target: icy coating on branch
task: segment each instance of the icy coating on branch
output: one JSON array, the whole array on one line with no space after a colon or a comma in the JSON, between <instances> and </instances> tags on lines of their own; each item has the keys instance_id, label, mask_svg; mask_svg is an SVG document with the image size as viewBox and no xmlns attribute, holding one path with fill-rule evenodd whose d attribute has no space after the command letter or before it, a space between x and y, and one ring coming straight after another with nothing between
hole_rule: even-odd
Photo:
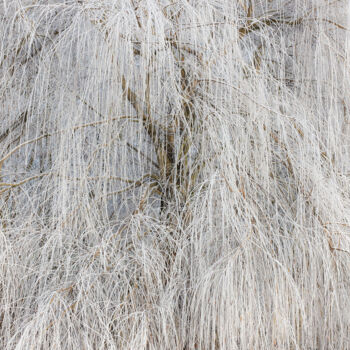
<instances>
[{"instance_id":1,"label":"icy coating on branch","mask_svg":"<svg viewBox=\"0 0 350 350\"><path fill-rule=\"evenodd\" d=\"M302 0L133 0L0 0L0 349L26 349L233 350L263 349L337 350L350 348L350 98L348 1Z\"/></svg>"}]
</instances>

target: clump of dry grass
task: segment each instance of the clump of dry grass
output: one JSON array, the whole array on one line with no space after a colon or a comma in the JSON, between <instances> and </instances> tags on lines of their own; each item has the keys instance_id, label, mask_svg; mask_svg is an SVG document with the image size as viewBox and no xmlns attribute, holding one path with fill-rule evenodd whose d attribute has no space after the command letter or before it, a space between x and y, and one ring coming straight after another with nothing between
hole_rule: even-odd
<instances>
[{"instance_id":1,"label":"clump of dry grass","mask_svg":"<svg viewBox=\"0 0 350 350\"><path fill-rule=\"evenodd\" d=\"M350 348L349 330L350 254L349 108L348 5L345 1L265 1L163 0L83 1L15 0L0 3L0 101L2 122L0 126L0 348L8 349L334 349Z\"/></svg>"}]
</instances>

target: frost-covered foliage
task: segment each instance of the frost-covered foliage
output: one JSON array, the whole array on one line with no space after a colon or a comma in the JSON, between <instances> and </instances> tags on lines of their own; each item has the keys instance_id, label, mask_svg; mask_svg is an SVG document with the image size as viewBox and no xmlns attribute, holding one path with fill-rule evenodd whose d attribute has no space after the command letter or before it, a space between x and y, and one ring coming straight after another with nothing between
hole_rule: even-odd
<instances>
[{"instance_id":1,"label":"frost-covered foliage","mask_svg":"<svg viewBox=\"0 0 350 350\"><path fill-rule=\"evenodd\" d=\"M0 0L0 349L128 349L132 350L257 349L350 349L350 94L347 1L301 0Z\"/></svg>"}]
</instances>

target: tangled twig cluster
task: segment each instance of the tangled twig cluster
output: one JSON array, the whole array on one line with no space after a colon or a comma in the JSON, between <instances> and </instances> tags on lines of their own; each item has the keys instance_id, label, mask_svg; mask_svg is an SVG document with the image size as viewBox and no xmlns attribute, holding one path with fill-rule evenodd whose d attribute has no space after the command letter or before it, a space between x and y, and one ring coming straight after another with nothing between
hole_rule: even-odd
<instances>
[{"instance_id":1,"label":"tangled twig cluster","mask_svg":"<svg viewBox=\"0 0 350 350\"><path fill-rule=\"evenodd\" d=\"M349 114L350 103L347 2L320 0L145 0L13 0L0 3L0 349L180 349L320 349L350 349L350 209Z\"/></svg>"}]
</instances>

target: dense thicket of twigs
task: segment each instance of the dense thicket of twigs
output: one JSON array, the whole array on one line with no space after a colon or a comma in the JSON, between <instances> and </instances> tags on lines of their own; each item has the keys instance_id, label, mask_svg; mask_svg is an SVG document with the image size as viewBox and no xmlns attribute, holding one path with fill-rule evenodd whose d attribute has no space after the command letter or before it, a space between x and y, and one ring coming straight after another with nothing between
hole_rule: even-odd
<instances>
[{"instance_id":1,"label":"dense thicket of twigs","mask_svg":"<svg viewBox=\"0 0 350 350\"><path fill-rule=\"evenodd\" d=\"M253 349L350 349L350 185L349 122L350 94L347 1L306 0L65 0L0 0L0 349L128 349L132 350Z\"/></svg>"}]
</instances>

